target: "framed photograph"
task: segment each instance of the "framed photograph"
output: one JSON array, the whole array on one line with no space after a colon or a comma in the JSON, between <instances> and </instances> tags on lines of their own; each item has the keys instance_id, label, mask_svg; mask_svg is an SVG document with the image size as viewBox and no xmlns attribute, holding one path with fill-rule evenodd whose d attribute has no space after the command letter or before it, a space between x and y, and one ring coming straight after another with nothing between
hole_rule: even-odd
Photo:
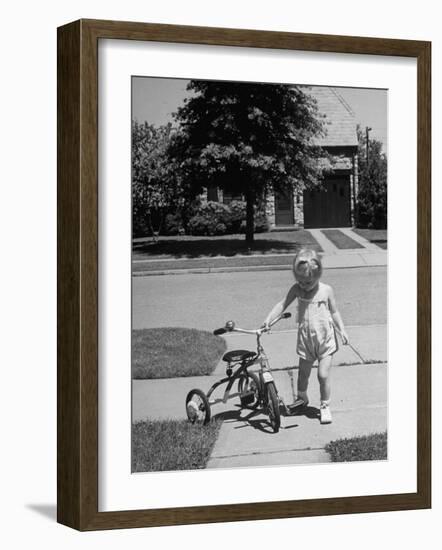
<instances>
[{"instance_id":1,"label":"framed photograph","mask_svg":"<svg viewBox=\"0 0 442 550\"><path fill-rule=\"evenodd\" d=\"M80 20L58 28L58 521L79 531L427 508L431 507L431 265L430 170L431 148L431 46L429 42L91 20Z\"/></svg>"}]
</instances>

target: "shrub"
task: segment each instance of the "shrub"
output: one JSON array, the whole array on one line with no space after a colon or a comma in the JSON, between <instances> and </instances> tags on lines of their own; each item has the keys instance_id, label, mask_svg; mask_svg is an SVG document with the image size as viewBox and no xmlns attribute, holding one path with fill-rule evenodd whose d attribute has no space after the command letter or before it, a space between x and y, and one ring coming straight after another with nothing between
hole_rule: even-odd
<instances>
[{"instance_id":1,"label":"shrub","mask_svg":"<svg viewBox=\"0 0 442 550\"><path fill-rule=\"evenodd\" d=\"M387 157L382 151L382 143L376 140L369 140L368 144L369 150L368 164L366 154L366 144L360 128L358 128L359 150L358 155L359 177L359 190L357 200L357 227L373 229L386 229L387 225Z\"/></svg>"},{"instance_id":2,"label":"shrub","mask_svg":"<svg viewBox=\"0 0 442 550\"><path fill-rule=\"evenodd\" d=\"M254 218L254 233L260 233L265 232L269 230L269 225L267 217L264 211L260 210L255 207ZM245 216L241 223L240 232L245 234L246 228L246 223Z\"/></svg>"},{"instance_id":3,"label":"shrub","mask_svg":"<svg viewBox=\"0 0 442 550\"><path fill-rule=\"evenodd\" d=\"M228 234L245 233L246 223L246 203L243 201L233 201L228 205L218 202L210 201L204 204L201 204L194 208L194 213L187 225L187 233L194 235L219 235ZM265 212L257 207L255 207L255 211L254 222L255 232L263 232L268 231L269 227L268 221Z\"/></svg>"},{"instance_id":4,"label":"shrub","mask_svg":"<svg viewBox=\"0 0 442 550\"><path fill-rule=\"evenodd\" d=\"M209 236L222 235L226 233L226 228L225 224L221 223L215 219L210 219L203 215L197 215L192 217L188 225L188 230L189 234L194 235Z\"/></svg>"},{"instance_id":5,"label":"shrub","mask_svg":"<svg viewBox=\"0 0 442 550\"><path fill-rule=\"evenodd\" d=\"M174 214L168 214L165 219L163 228L161 232L162 235L167 235L169 236L183 234L184 232L182 217L178 212Z\"/></svg>"},{"instance_id":6,"label":"shrub","mask_svg":"<svg viewBox=\"0 0 442 550\"><path fill-rule=\"evenodd\" d=\"M181 235L186 233L192 235L210 236L245 233L246 221L246 205L244 201L235 200L228 204L212 201L206 203L196 200L180 211L168 213L162 222L158 219L153 220L155 228L161 227L160 234L167 236ZM142 216L140 211L133 214L133 237L142 237L152 234L146 215ZM269 224L263 207L255 206L254 223L254 230L257 233L269 231Z\"/></svg>"},{"instance_id":7,"label":"shrub","mask_svg":"<svg viewBox=\"0 0 442 550\"><path fill-rule=\"evenodd\" d=\"M227 230L227 226L225 220L227 219L229 210L227 206L219 202L209 201L199 207L195 215L190 218L187 228L188 232L193 235L206 235L210 236L226 234Z\"/></svg>"},{"instance_id":8,"label":"shrub","mask_svg":"<svg viewBox=\"0 0 442 550\"><path fill-rule=\"evenodd\" d=\"M246 214L246 203L243 201L235 200L228 204L228 210L225 217L224 222L226 225L228 233L240 233L241 231L242 222L245 220Z\"/></svg>"},{"instance_id":9,"label":"shrub","mask_svg":"<svg viewBox=\"0 0 442 550\"><path fill-rule=\"evenodd\" d=\"M270 226L266 215L265 211L259 210L255 210L254 223L254 228L256 233L259 233L268 231Z\"/></svg>"},{"instance_id":10,"label":"shrub","mask_svg":"<svg viewBox=\"0 0 442 550\"><path fill-rule=\"evenodd\" d=\"M133 238L144 237L151 234L150 230L147 223L147 220L143 217L134 213L133 218L133 223L132 228Z\"/></svg>"},{"instance_id":11,"label":"shrub","mask_svg":"<svg viewBox=\"0 0 442 550\"><path fill-rule=\"evenodd\" d=\"M386 190L377 190L367 193L365 189L359 194L357 208L358 215L357 218L357 226L361 228L374 229L387 229L387 197Z\"/></svg>"}]
</instances>

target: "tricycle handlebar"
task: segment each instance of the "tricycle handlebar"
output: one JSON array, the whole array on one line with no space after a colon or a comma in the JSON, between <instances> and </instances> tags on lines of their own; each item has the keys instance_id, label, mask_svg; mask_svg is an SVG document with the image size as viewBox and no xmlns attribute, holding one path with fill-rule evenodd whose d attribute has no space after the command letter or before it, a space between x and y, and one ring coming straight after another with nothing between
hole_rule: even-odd
<instances>
[{"instance_id":1,"label":"tricycle handlebar","mask_svg":"<svg viewBox=\"0 0 442 550\"><path fill-rule=\"evenodd\" d=\"M224 327L219 328L214 331L214 335L220 335L224 334L228 332L237 332L249 334L260 335L264 333L269 331L270 327L277 323L282 319L286 319L291 317L291 313L285 312L270 323L268 327L261 327L258 329L243 329L235 326L235 323L232 321L228 321Z\"/></svg>"}]
</instances>

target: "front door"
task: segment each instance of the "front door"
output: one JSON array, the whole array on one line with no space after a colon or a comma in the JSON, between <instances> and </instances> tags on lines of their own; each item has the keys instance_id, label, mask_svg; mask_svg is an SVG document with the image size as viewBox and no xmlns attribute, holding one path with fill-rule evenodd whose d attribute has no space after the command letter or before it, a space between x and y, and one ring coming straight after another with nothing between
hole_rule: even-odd
<instances>
[{"instance_id":1,"label":"front door","mask_svg":"<svg viewBox=\"0 0 442 550\"><path fill-rule=\"evenodd\" d=\"M279 226L292 225L294 224L293 194L293 191L277 191L275 194L275 225Z\"/></svg>"},{"instance_id":2,"label":"front door","mask_svg":"<svg viewBox=\"0 0 442 550\"><path fill-rule=\"evenodd\" d=\"M331 177L326 180L323 188L319 189L306 190L304 193L304 228L311 228L342 227L351 227L350 184L349 177L342 176L340 177Z\"/></svg>"}]
</instances>

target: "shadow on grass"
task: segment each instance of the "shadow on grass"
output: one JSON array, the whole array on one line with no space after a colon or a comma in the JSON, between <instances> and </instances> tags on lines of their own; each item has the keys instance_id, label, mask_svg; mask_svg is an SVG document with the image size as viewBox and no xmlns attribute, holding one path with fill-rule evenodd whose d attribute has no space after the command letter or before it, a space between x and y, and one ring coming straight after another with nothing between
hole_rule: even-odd
<instances>
[{"instance_id":1,"label":"shadow on grass","mask_svg":"<svg viewBox=\"0 0 442 550\"><path fill-rule=\"evenodd\" d=\"M386 240L385 240L376 239L371 241L372 243L377 245L379 247L385 250L389 249L388 248L388 244Z\"/></svg>"},{"instance_id":2,"label":"shadow on grass","mask_svg":"<svg viewBox=\"0 0 442 550\"><path fill-rule=\"evenodd\" d=\"M321 248L309 233L304 231L301 233L291 232L284 236L276 238L270 233L263 237L257 237L250 248L242 236L227 238L208 237L194 238L162 238L157 242L150 240L145 240L133 243L134 258L161 256L176 258L190 258L224 256L234 256L238 254L251 255L255 254L286 253L295 253L299 248L306 246L320 252Z\"/></svg>"},{"instance_id":3,"label":"shadow on grass","mask_svg":"<svg viewBox=\"0 0 442 550\"><path fill-rule=\"evenodd\" d=\"M352 230L357 234L368 240L370 242L385 250L388 249L388 240L387 236L388 234L387 229L371 229L353 228Z\"/></svg>"}]
</instances>

